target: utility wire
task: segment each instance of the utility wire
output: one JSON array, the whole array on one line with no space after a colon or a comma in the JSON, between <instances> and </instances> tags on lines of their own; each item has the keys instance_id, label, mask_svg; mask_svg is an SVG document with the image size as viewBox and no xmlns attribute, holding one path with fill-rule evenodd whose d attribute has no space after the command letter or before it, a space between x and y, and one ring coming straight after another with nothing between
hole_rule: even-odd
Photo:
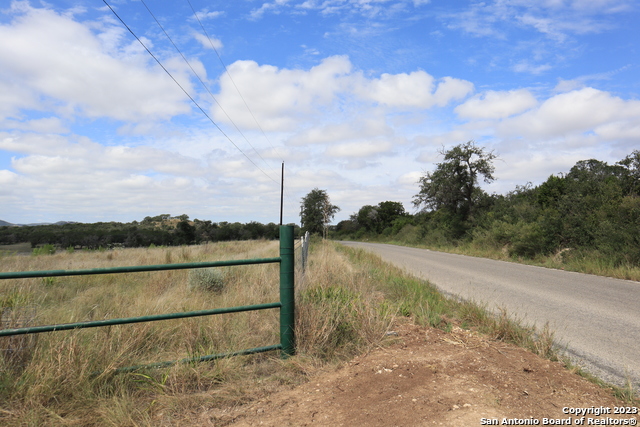
<instances>
[{"instance_id":1,"label":"utility wire","mask_svg":"<svg viewBox=\"0 0 640 427\"><path fill-rule=\"evenodd\" d=\"M277 183L277 182L262 169L234 142L207 113L198 103L183 87L163 65L159 60L140 39L109 4L106 0L102 0L112 12L125 27L136 39L158 64L185 94L207 118L226 138L230 142L235 146L237 150L241 152L244 156L246 158L267 177Z\"/></svg>"},{"instance_id":2,"label":"utility wire","mask_svg":"<svg viewBox=\"0 0 640 427\"><path fill-rule=\"evenodd\" d=\"M142 3L173 46L180 55L204 88L240 134L251 147L255 153L274 174L276 172L265 160L251 143L222 106L182 52L150 9L144 0L141 0ZM220 55L203 25L199 19L189 0L188 1L194 14L205 34L211 46L216 53L221 63L239 95L243 101L247 109L253 118L263 135L274 151L280 151L275 148L262 128L232 78L226 66L222 60ZM284 187L284 194L290 207L295 205L290 195L287 187ZM277 184L277 181L269 175L266 175L273 181Z\"/></svg>"},{"instance_id":3,"label":"utility wire","mask_svg":"<svg viewBox=\"0 0 640 427\"><path fill-rule=\"evenodd\" d=\"M267 167L270 167L267 163L239 128L219 102L195 70L182 52L174 42L173 40L150 9L147 5L144 0L140 0L144 6L176 50L181 56L185 62L202 85L235 128L250 146L258 157L264 162ZM277 183L275 179L270 176L273 181Z\"/></svg>"},{"instance_id":4,"label":"utility wire","mask_svg":"<svg viewBox=\"0 0 640 427\"><path fill-rule=\"evenodd\" d=\"M276 148L272 143L255 116L231 75L228 69L205 27L204 26L190 0L186 0L190 7L196 20L197 20L211 47L217 55L218 59L230 81L233 85L236 91L242 100L245 106L252 117L258 128L270 146L281 158L284 163L284 157L280 149ZM289 204L294 204L286 186L284 190L285 195ZM276 171L271 167L272 172L276 173ZM258 154L263 161L265 160Z\"/></svg>"},{"instance_id":5,"label":"utility wire","mask_svg":"<svg viewBox=\"0 0 640 427\"><path fill-rule=\"evenodd\" d=\"M236 84L228 70L219 53L212 41L208 33L199 18L190 0L187 0L187 2L191 8L195 17L207 38L212 48L215 52L222 66L233 85L238 93L244 104L254 120L256 124L265 138L269 144L275 151L280 151L275 148L259 123L255 116Z\"/></svg>"}]
</instances>

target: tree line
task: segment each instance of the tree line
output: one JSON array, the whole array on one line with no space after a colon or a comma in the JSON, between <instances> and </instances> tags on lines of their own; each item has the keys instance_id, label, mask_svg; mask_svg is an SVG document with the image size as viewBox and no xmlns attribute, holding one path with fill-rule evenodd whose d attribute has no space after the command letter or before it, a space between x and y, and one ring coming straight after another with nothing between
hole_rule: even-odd
<instances>
[{"instance_id":1,"label":"tree line","mask_svg":"<svg viewBox=\"0 0 640 427\"><path fill-rule=\"evenodd\" d=\"M279 226L273 223L264 224L257 222L240 223L236 222L217 222L195 219L191 222L186 214L173 217L167 213L152 217L148 216L139 222L135 221L129 223L113 222L75 223L29 226L0 226L0 244L5 245L26 242L30 242L32 247L47 244L55 245L62 248L77 247L91 249L121 247L169 246L195 244L206 242L265 239L270 240L279 239Z\"/></svg>"},{"instance_id":2,"label":"tree line","mask_svg":"<svg viewBox=\"0 0 640 427\"><path fill-rule=\"evenodd\" d=\"M425 173L418 181L419 190L412 200L416 213L408 214L401 203L388 201L362 207L347 220L339 222L333 229L333 236L343 239L348 238L358 239L381 236L436 246L452 246L469 243L505 251L512 256L530 258L567 251L567 256L578 256L588 252L592 257L605 258L615 265L640 265L640 151L636 150L613 165L594 159L578 161L568 172L551 175L543 184L518 186L506 195L488 194L480 188L479 181L491 182L495 180L493 162L498 156L471 141L441 152L443 159L432 172Z\"/></svg>"}]
</instances>

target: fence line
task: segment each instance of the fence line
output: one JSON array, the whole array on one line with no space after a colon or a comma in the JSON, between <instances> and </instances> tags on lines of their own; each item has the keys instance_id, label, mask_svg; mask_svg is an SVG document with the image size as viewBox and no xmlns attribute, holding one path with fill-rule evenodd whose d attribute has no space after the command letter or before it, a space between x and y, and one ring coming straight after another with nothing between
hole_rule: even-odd
<instances>
[{"instance_id":1,"label":"fence line","mask_svg":"<svg viewBox=\"0 0 640 427\"><path fill-rule=\"evenodd\" d=\"M115 371L129 371L147 367L156 367L167 366L178 363L213 360L225 357L257 353L274 350L281 350L281 357L287 357L295 354L295 312L294 247L293 226L280 226L280 256L276 258L173 264L121 267L81 270L59 270L0 273L0 280L4 279L105 274L171 270L273 263L280 263L280 301L272 303L166 314L85 322L17 328L0 330L1 337L97 327L202 316L276 308L280 308L280 344L243 350L235 352L201 357L122 368Z\"/></svg>"},{"instance_id":2,"label":"fence line","mask_svg":"<svg viewBox=\"0 0 640 427\"><path fill-rule=\"evenodd\" d=\"M301 258L302 274L304 275L308 258L309 240L310 240L308 231L306 231L304 235L301 238Z\"/></svg>"}]
</instances>

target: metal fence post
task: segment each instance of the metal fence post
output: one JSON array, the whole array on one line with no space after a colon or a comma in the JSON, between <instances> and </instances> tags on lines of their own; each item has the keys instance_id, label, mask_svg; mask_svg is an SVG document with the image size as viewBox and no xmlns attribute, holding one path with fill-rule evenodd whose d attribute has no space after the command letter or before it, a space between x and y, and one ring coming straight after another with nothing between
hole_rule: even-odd
<instances>
[{"instance_id":1,"label":"metal fence post","mask_svg":"<svg viewBox=\"0 0 640 427\"><path fill-rule=\"evenodd\" d=\"M280 300L281 304L280 315L280 332L282 349L281 352L281 357L285 358L295 354L295 311L294 270L294 230L293 226L280 226Z\"/></svg>"}]
</instances>

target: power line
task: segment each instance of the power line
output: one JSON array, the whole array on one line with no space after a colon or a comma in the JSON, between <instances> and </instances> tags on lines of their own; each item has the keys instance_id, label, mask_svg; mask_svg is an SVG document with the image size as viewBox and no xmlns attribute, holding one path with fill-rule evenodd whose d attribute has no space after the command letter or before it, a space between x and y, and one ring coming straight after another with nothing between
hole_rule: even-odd
<instances>
[{"instance_id":1,"label":"power line","mask_svg":"<svg viewBox=\"0 0 640 427\"><path fill-rule=\"evenodd\" d=\"M268 168L274 173L276 172L265 160L251 143L218 101L211 91L198 74L185 56L147 5L145 1L141 0L142 3L168 39L202 85L236 129ZM187 0L193 12L208 40L212 48L215 52L226 73L244 104L267 141L274 151L281 151L272 145L268 137L260 125L252 111L229 72L220 55L194 9L190 1ZM297 207L289 193L288 189L282 182L281 191L286 197L290 207ZM273 181L277 183L277 181L269 176ZM284 160L282 162L284 166Z\"/></svg>"},{"instance_id":2,"label":"power line","mask_svg":"<svg viewBox=\"0 0 640 427\"><path fill-rule=\"evenodd\" d=\"M144 0L141 0L142 3L152 17L179 54L180 54L184 61L189 67L193 73L214 101L226 116L231 123L244 139L251 147L255 153L265 164L268 168L269 166L264 159L239 128L219 102L195 70L179 48L147 5ZM273 181L277 183L275 179L270 176Z\"/></svg>"},{"instance_id":3,"label":"power line","mask_svg":"<svg viewBox=\"0 0 640 427\"><path fill-rule=\"evenodd\" d=\"M140 39L109 4L106 0L102 0L112 12L125 27L136 39L166 73L194 104L217 129L225 136L227 140L233 144L236 149L242 153L244 157L248 160L266 176L277 184L277 182L262 169L234 142L207 113L173 76L164 66L160 61Z\"/></svg>"},{"instance_id":4,"label":"power line","mask_svg":"<svg viewBox=\"0 0 640 427\"><path fill-rule=\"evenodd\" d=\"M275 148L261 126L233 79L214 44L211 39L208 33L200 20L195 10L192 5L190 0L187 0L187 2L191 8L195 17L207 38L212 48L216 54L225 72L229 78L241 99L254 120L256 124L265 138L269 144L275 151L280 151Z\"/></svg>"},{"instance_id":5,"label":"power line","mask_svg":"<svg viewBox=\"0 0 640 427\"><path fill-rule=\"evenodd\" d=\"M279 183L269 175L248 156L222 129L187 91L173 76L160 61L150 50L110 5L106 0L102 0L105 4L112 12L116 17L173 81L203 114L246 159L268 178L277 184ZM180 54L191 70L216 103L234 126L265 164L269 167L267 163L245 136L220 104L180 50L151 11L143 0L141 0L143 4L172 44ZM208 34L204 28L190 2L190 6L207 37L235 88L262 133L269 144L276 151L280 151L271 142L259 123L233 80L212 41ZM285 185L284 192L290 204L293 203Z\"/></svg>"},{"instance_id":6,"label":"power line","mask_svg":"<svg viewBox=\"0 0 640 427\"><path fill-rule=\"evenodd\" d=\"M211 47L217 55L219 61L228 77L257 126L260 131L273 150L279 154L284 164L284 158L280 149L276 148L272 143L255 116L235 82L222 58L205 27L204 26L190 0L186 0L206 37ZM293 204L292 199L288 192L288 187L283 189L289 203ZM262 156L260 156L261 160Z\"/></svg>"}]
</instances>

